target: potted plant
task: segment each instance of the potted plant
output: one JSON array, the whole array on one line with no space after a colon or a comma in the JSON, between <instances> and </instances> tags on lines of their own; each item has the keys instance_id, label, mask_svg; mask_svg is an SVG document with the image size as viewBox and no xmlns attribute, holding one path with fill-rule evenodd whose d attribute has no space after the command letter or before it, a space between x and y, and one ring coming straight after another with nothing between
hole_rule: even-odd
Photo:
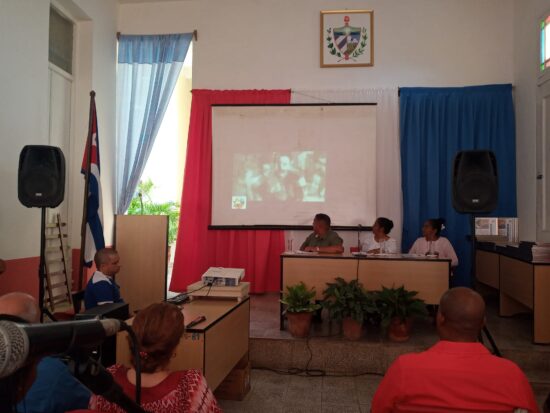
<instances>
[{"instance_id":1,"label":"potted plant","mask_svg":"<svg viewBox=\"0 0 550 413\"><path fill-rule=\"evenodd\" d=\"M424 317L428 314L423 300L416 297L417 291L408 291L402 286L398 288L393 287L391 288L382 287L381 291L376 292L376 304L381 317L381 325L383 329L388 331L388 336L390 340L398 342L407 341L410 337L413 317L418 316Z\"/></svg>"},{"instance_id":2,"label":"potted plant","mask_svg":"<svg viewBox=\"0 0 550 413\"><path fill-rule=\"evenodd\" d=\"M286 286L286 289L280 302L286 306L284 313L288 320L289 331L293 337L304 338L308 336L311 324L313 313L322 306L314 302L316 293L314 288L308 289L304 283L300 282L299 284L292 286Z\"/></svg>"},{"instance_id":3,"label":"potted plant","mask_svg":"<svg viewBox=\"0 0 550 413\"><path fill-rule=\"evenodd\" d=\"M151 192L154 187L153 182L149 179L146 181L140 181L135 195L132 199L129 207L127 211L127 215L167 215L169 223L168 232L168 263L171 259L171 247L175 242L177 237L179 221L180 205L179 203L172 201L162 202L164 203L153 202L151 196Z\"/></svg>"},{"instance_id":4,"label":"potted plant","mask_svg":"<svg viewBox=\"0 0 550 413\"><path fill-rule=\"evenodd\" d=\"M362 336L363 328L363 324L368 314L376 313L376 307L372 298L371 294L365 291L357 280L353 280L349 282L338 276L333 283L327 283L327 288L324 292L324 300L323 304L328 310L331 318L342 322L343 335L350 340L357 340Z\"/></svg>"}]
</instances>

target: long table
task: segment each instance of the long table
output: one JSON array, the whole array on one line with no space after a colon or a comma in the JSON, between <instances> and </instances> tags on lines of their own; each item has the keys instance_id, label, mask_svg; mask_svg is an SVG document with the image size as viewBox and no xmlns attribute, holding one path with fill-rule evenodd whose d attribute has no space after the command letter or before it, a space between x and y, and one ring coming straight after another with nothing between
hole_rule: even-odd
<instances>
[{"instance_id":1,"label":"long table","mask_svg":"<svg viewBox=\"0 0 550 413\"><path fill-rule=\"evenodd\" d=\"M539 344L550 344L550 263L534 262L527 256L516 253L516 249L510 248L493 248L485 249L477 248L476 253L476 277L478 282L491 287L499 291L499 316L512 316L520 313L533 312L533 342Z\"/></svg>"},{"instance_id":2,"label":"long table","mask_svg":"<svg viewBox=\"0 0 550 413\"><path fill-rule=\"evenodd\" d=\"M248 354L249 343L250 300L248 297L240 302L226 299L199 298L184 304L182 309L185 325L202 315L206 317L205 321L185 331L184 335L176 350L176 356L170 361L169 369L173 371L177 370L196 369L201 371L206 378L210 388L214 391L243 357ZM123 332L117 335L117 362L130 367L130 353L127 338L127 333ZM127 322L131 325L131 319Z\"/></svg>"},{"instance_id":3,"label":"long table","mask_svg":"<svg viewBox=\"0 0 550 413\"><path fill-rule=\"evenodd\" d=\"M282 253L281 258L281 274L280 279L281 293L285 290L286 286L298 284L303 281L309 288L314 287L316 291L316 299L321 300L328 283L333 282L337 276L349 281L356 279L369 291L381 290L382 286L388 287L404 285L406 289L418 291L418 297L423 299L428 304L438 304L442 294L448 290L451 272L451 260L447 259L428 258L424 256L414 256L407 254L370 255L362 256L347 254L312 254ZM284 329L283 305L281 303L280 330Z\"/></svg>"}]
</instances>

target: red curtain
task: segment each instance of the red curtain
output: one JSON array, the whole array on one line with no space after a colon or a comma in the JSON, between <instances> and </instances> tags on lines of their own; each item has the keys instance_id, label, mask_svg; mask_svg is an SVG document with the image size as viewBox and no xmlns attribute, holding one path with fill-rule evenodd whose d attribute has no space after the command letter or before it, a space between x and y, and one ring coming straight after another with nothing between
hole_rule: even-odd
<instances>
[{"instance_id":1,"label":"red curtain","mask_svg":"<svg viewBox=\"0 0 550 413\"><path fill-rule=\"evenodd\" d=\"M189 131L179 227L172 278L170 286L170 291L185 291L188 285L199 280L201 275L211 266L245 268L245 281L251 281L251 292L258 293L276 291L280 290L280 255L284 250L284 232L280 230L208 230L211 215L212 155L212 138L211 105L216 104L290 104L290 90L193 90L191 113Z\"/></svg>"}]
</instances>

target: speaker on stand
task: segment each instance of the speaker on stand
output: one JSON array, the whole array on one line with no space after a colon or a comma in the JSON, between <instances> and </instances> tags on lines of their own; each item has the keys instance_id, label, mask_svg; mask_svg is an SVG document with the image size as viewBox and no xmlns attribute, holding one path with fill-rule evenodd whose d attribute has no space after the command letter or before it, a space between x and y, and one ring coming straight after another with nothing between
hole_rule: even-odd
<instances>
[{"instance_id":1,"label":"speaker on stand","mask_svg":"<svg viewBox=\"0 0 550 413\"><path fill-rule=\"evenodd\" d=\"M471 271L475 276L475 254L476 248L475 225L475 214L483 214L493 212L498 207L498 173L496 155L490 150L466 150L458 152L454 158L452 176L452 200L454 209L459 213L470 214L471 229L472 267ZM493 349L494 354L502 358L502 356L488 328L484 326L478 340L483 343L483 334L485 334Z\"/></svg>"},{"instance_id":2,"label":"speaker on stand","mask_svg":"<svg viewBox=\"0 0 550 413\"><path fill-rule=\"evenodd\" d=\"M27 145L22 150L19 157L18 180L18 198L23 205L30 208L36 207L41 209L40 250L40 259L38 271L39 281L39 305L41 312L41 322L45 314L51 319L55 321L54 317L44 304L46 270L45 263L45 240L46 208L55 208L63 201L65 186L65 158L60 148L46 145Z\"/></svg>"},{"instance_id":3,"label":"speaker on stand","mask_svg":"<svg viewBox=\"0 0 550 413\"><path fill-rule=\"evenodd\" d=\"M453 183L452 187L453 199L453 207L460 213L489 213L496 209L498 204L498 175L496 157L492 151L484 150L470 150L466 151L461 151L456 154L453 164Z\"/></svg>"}]
</instances>

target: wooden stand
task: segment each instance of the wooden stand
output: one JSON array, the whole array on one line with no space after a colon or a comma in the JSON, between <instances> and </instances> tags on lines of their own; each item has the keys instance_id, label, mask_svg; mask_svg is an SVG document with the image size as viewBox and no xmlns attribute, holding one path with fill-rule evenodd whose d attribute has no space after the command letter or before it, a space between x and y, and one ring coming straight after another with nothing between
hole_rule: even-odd
<instances>
[{"instance_id":1,"label":"wooden stand","mask_svg":"<svg viewBox=\"0 0 550 413\"><path fill-rule=\"evenodd\" d=\"M130 305L131 312L144 308L151 304L165 300L167 287L167 264L168 248L167 244L168 230L168 217L164 215L116 215L115 224L115 245L120 257L121 269L116 277L116 281L120 287L122 299Z\"/></svg>"},{"instance_id":2,"label":"wooden stand","mask_svg":"<svg viewBox=\"0 0 550 413\"><path fill-rule=\"evenodd\" d=\"M56 223L48 224L45 227L45 239L46 243L45 254L46 279L45 280L45 301L51 311L55 311L57 306L64 305L72 306L71 282L69 278L69 274L66 256L68 252L66 245L67 234L66 233L66 223L60 222L60 214L56 214Z\"/></svg>"}]
</instances>

